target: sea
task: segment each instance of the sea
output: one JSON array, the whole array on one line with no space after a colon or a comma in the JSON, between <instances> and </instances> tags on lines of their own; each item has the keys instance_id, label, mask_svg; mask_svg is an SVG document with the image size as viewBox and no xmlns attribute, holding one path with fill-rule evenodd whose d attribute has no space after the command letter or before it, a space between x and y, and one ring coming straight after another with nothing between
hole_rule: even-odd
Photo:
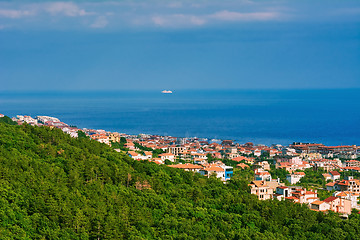
<instances>
[{"instance_id":1,"label":"sea","mask_svg":"<svg viewBox=\"0 0 360 240\"><path fill-rule=\"evenodd\" d=\"M165 135L179 137L193 137L213 139L229 139L241 143L251 142L264 145L278 144L287 145L293 142L301 142L322 143L328 145L360 145L360 89L286 90L173 90L173 94L163 94L161 89L149 91L63 91L41 92L0 92L0 112L10 117L18 115L28 115L33 116L44 115L56 117L67 124L76 126L80 128L99 129L130 134L143 134Z\"/></svg>"}]
</instances>

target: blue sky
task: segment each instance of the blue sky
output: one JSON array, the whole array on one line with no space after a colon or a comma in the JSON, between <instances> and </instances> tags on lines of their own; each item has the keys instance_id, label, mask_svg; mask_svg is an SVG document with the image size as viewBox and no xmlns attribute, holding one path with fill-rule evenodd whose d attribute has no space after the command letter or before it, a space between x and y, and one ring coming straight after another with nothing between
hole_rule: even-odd
<instances>
[{"instance_id":1,"label":"blue sky","mask_svg":"<svg viewBox=\"0 0 360 240\"><path fill-rule=\"evenodd\" d=\"M74 1L52 2L42 1L0 1L0 91L51 90L115 90L138 89L147 90L170 89L231 89L360 88L360 1L334 1L280 0L258 1L245 0L227 1L171 1L149 0L147 1Z\"/></svg>"}]
</instances>

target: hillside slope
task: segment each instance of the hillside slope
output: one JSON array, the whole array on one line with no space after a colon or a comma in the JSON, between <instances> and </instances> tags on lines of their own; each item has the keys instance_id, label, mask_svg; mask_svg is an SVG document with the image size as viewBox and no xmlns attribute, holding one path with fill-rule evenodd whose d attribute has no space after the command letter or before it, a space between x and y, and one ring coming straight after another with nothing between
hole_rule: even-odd
<instances>
[{"instance_id":1,"label":"hillside slope","mask_svg":"<svg viewBox=\"0 0 360 240\"><path fill-rule=\"evenodd\" d=\"M7 239L290 239L360 239L360 218L358 214L352 214L349 220L342 220L335 214L324 214L310 211L306 206L283 201L259 201L247 192L247 183L235 177L230 183L225 185L216 178L207 179L199 175L146 162L135 161L103 144L85 139L74 139L58 130L45 127L15 126L0 122L0 239Z\"/></svg>"}]
</instances>

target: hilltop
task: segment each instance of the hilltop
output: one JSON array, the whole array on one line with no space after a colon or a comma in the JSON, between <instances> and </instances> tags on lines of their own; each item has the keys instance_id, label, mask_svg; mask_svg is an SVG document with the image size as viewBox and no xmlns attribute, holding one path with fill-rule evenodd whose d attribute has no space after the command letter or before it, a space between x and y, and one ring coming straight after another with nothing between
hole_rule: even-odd
<instances>
[{"instance_id":1,"label":"hilltop","mask_svg":"<svg viewBox=\"0 0 360 240\"><path fill-rule=\"evenodd\" d=\"M343 220L335 213L325 214L311 211L305 206L285 201L259 201L256 196L250 194L246 181L236 176L226 184L214 177L207 178L197 174L145 161L136 161L122 153L118 153L105 144L84 138L78 139L70 137L59 129L46 127L35 127L25 124L18 126L0 122L0 234L2 239L182 239L347 239L356 239L360 234L360 216L356 213L351 214L348 220Z\"/></svg>"}]
</instances>

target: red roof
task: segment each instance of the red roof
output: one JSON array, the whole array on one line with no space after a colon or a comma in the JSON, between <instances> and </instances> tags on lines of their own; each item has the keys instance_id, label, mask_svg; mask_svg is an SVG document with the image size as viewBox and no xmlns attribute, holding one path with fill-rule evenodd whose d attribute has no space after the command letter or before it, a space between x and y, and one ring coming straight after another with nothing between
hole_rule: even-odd
<instances>
[{"instance_id":1,"label":"red roof","mask_svg":"<svg viewBox=\"0 0 360 240\"><path fill-rule=\"evenodd\" d=\"M329 202L328 203L333 201L339 198L337 197L332 196L327 198L323 201L325 202Z\"/></svg>"},{"instance_id":2,"label":"red roof","mask_svg":"<svg viewBox=\"0 0 360 240\"><path fill-rule=\"evenodd\" d=\"M339 175L341 174L336 171L330 171L329 173L334 176L341 176Z\"/></svg>"}]
</instances>

